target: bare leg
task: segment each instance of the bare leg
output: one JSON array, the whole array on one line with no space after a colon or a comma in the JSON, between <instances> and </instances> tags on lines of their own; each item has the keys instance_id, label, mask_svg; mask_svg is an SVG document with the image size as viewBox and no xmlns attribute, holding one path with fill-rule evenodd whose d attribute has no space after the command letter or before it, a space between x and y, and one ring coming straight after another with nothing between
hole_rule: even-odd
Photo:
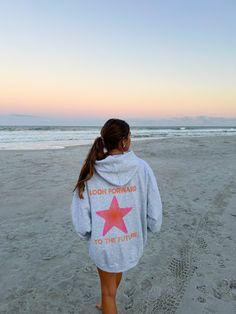
<instances>
[{"instance_id":1,"label":"bare leg","mask_svg":"<svg viewBox=\"0 0 236 314\"><path fill-rule=\"evenodd\" d=\"M120 273L116 273L116 286L118 290L118 288L122 278L122 274L123 274L121 271ZM95 305L97 306L96 307L100 310L102 310L102 305L103 304L99 303Z\"/></svg>"},{"instance_id":2,"label":"bare leg","mask_svg":"<svg viewBox=\"0 0 236 314\"><path fill-rule=\"evenodd\" d=\"M122 273L110 273L100 270L102 269L97 268L99 274L101 287L102 304L97 304L96 307L101 310L102 310L104 314L115 314L117 313L116 302L115 300L116 296L116 292L119 285L122 277Z\"/></svg>"}]
</instances>

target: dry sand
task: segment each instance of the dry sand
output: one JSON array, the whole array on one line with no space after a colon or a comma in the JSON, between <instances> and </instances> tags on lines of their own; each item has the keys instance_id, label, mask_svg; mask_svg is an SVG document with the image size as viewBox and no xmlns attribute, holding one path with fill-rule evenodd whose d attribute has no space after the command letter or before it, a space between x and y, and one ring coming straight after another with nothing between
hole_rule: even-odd
<instances>
[{"instance_id":1,"label":"dry sand","mask_svg":"<svg viewBox=\"0 0 236 314\"><path fill-rule=\"evenodd\" d=\"M163 225L160 233L156 235L149 235L145 253L136 267L124 273L117 297L119 313L172 313L185 314L236 313L236 144L236 136L164 139L133 142L132 148L136 154L147 161L152 167L157 175L164 210ZM1 216L0 241L0 313L32 313L36 314L53 313L99 313L94 304L99 300L99 283L95 265L89 260L87 243L76 235L71 224L70 209L72 190L77 179L82 162L88 150L88 146L76 147L60 150L28 151L0 151L0 193L1 197L0 210Z\"/></svg>"}]
</instances>

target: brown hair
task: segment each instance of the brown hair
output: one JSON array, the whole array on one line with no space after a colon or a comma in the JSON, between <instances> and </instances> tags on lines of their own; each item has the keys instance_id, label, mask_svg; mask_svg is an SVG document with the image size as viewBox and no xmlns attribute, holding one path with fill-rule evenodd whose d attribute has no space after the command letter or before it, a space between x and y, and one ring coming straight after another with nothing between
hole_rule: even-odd
<instances>
[{"instance_id":1,"label":"brown hair","mask_svg":"<svg viewBox=\"0 0 236 314\"><path fill-rule=\"evenodd\" d=\"M84 162L76 185L73 191L74 192L78 187L78 191L80 199L83 199L83 194L85 187L85 182L89 180L94 174L94 169L95 161L105 159L109 155L109 151L113 149L118 148L121 140L128 137L130 130L129 125L124 120L118 119L113 119L107 120L100 132L101 136L96 138ZM104 151L106 148L107 152Z\"/></svg>"}]
</instances>

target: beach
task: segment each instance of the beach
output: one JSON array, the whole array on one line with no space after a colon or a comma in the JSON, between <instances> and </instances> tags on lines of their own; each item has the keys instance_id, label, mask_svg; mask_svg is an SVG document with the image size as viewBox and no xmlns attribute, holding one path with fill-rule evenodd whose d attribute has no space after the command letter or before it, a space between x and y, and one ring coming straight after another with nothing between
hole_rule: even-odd
<instances>
[{"instance_id":1,"label":"beach","mask_svg":"<svg viewBox=\"0 0 236 314\"><path fill-rule=\"evenodd\" d=\"M163 223L159 234L148 234L148 240L144 253L138 265L123 274L123 278L117 294L118 314L127 313L143 314L156 313L199 314L222 313L227 314L236 313L236 227L236 136L230 136L166 138L132 142L131 148L138 156L146 160L153 169L157 179L163 204ZM55 313L100 313L95 307L100 298L100 288L96 267L91 261L88 255L88 243L78 237L72 226L70 208L73 188L78 178L81 166L90 146L85 145L49 150L22 150L0 151L0 171L1 175L0 188L1 201L0 206L1 218L0 239L0 313L32 313L36 314Z\"/></svg>"}]
</instances>

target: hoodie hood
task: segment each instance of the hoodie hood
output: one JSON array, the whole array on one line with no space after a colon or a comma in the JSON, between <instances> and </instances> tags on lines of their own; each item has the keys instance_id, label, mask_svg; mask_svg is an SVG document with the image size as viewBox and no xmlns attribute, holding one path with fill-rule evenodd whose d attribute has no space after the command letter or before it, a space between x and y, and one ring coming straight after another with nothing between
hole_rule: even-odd
<instances>
[{"instance_id":1,"label":"hoodie hood","mask_svg":"<svg viewBox=\"0 0 236 314\"><path fill-rule=\"evenodd\" d=\"M123 186L127 184L132 178L138 170L138 159L132 150L122 154L114 155L110 155L102 160L97 160L95 163L95 169L96 173L106 181L111 184L117 186Z\"/></svg>"}]
</instances>

